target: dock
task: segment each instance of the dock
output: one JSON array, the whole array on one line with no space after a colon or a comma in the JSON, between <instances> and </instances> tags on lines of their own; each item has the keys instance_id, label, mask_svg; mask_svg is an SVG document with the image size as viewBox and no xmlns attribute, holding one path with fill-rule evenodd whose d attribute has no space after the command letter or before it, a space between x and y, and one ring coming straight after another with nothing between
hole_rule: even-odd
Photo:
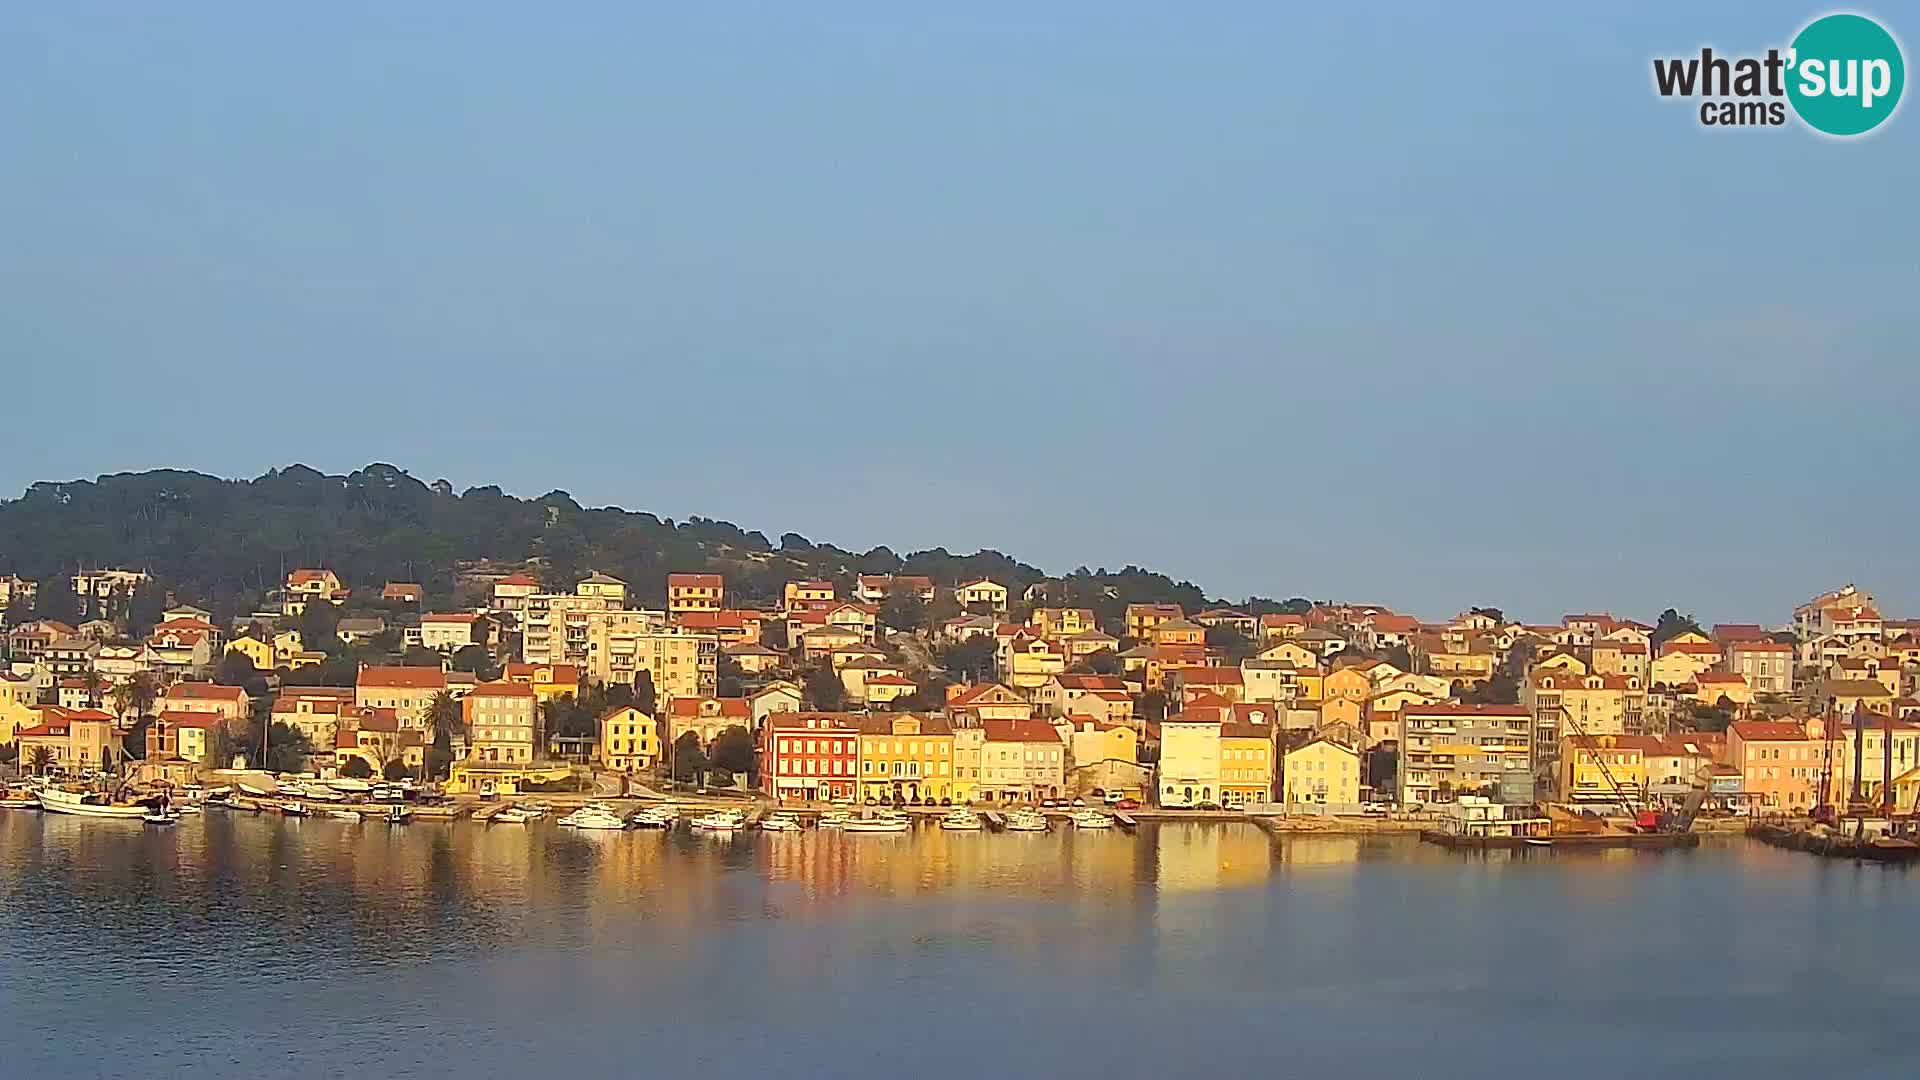
<instances>
[{"instance_id":1,"label":"dock","mask_svg":"<svg viewBox=\"0 0 1920 1080\"><path fill-rule=\"evenodd\" d=\"M1422 830L1419 835L1421 841L1454 850L1488 851L1493 850L1595 850L1618 849L1647 850L1674 850L1696 848L1700 843L1700 835L1695 833L1591 833L1536 837L1504 835L1498 836L1466 836L1434 830Z\"/></svg>"},{"instance_id":2,"label":"dock","mask_svg":"<svg viewBox=\"0 0 1920 1080\"><path fill-rule=\"evenodd\" d=\"M1891 863L1908 863L1920 860L1920 845L1910 840L1880 836L1865 837L1847 836L1844 832L1827 827L1803 829L1774 824L1755 824L1747 828L1746 835L1768 845L1828 858Z\"/></svg>"},{"instance_id":3,"label":"dock","mask_svg":"<svg viewBox=\"0 0 1920 1080\"><path fill-rule=\"evenodd\" d=\"M1129 832L1134 831L1138 826L1138 821L1128 813L1120 812L1113 812L1113 816L1116 822Z\"/></svg>"},{"instance_id":4,"label":"dock","mask_svg":"<svg viewBox=\"0 0 1920 1080\"><path fill-rule=\"evenodd\" d=\"M996 811L979 811L980 815L993 832L1004 832L1006 827L1005 819Z\"/></svg>"}]
</instances>

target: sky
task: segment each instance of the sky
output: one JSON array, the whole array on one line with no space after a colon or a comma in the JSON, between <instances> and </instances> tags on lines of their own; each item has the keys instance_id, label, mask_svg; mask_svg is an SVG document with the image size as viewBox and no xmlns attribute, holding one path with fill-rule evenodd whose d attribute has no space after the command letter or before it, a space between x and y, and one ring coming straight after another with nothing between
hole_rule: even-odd
<instances>
[{"instance_id":1,"label":"sky","mask_svg":"<svg viewBox=\"0 0 1920 1080\"><path fill-rule=\"evenodd\" d=\"M1913 461L1920 119L1910 104L1870 138L1839 143L1798 128L1714 131L1652 90L1650 58L1781 46L1822 7L1769 3L1614 6L1061 2L900 4L190 4L142 19L117 4L15 5L0 15L0 354L9 400L0 489L162 466L249 477L296 461L340 473L380 460L427 478L741 524L854 548L995 547L1054 572L1135 563L1193 580L1214 595L1347 598L1438 619L1475 603L1542 620L1582 609L1775 622L1820 589L1859 580L1897 614L1920 604ZM1920 12L1889 7L1887 25L1920 42Z\"/></svg>"}]
</instances>

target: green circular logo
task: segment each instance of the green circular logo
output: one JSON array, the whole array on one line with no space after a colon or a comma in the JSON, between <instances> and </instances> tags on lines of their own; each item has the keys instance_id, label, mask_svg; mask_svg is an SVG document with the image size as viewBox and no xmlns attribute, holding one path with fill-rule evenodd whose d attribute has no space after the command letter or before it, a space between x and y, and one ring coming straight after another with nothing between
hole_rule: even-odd
<instances>
[{"instance_id":1,"label":"green circular logo","mask_svg":"<svg viewBox=\"0 0 1920 1080\"><path fill-rule=\"evenodd\" d=\"M1833 14L1818 18L1799 32L1791 46L1787 92L1793 108L1802 120L1819 132L1842 137L1861 135L1877 127L1895 111L1904 87L1904 64L1901 50L1892 35L1874 20L1855 14Z\"/></svg>"}]
</instances>

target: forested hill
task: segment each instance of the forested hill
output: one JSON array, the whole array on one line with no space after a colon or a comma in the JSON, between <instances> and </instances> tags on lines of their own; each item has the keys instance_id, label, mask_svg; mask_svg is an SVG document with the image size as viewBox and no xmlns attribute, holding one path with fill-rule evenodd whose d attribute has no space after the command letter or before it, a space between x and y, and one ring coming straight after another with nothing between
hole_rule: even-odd
<instances>
[{"instance_id":1,"label":"forested hill","mask_svg":"<svg viewBox=\"0 0 1920 1080\"><path fill-rule=\"evenodd\" d=\"M858 554L786 533L777 542L729 523L695 517L682 522L615 508L584 508L563 490L524 500L487 485L456 494L444 480L428 484L391 465L373 464L345 476L327 475L298 464L248 481L168 469L102 476L92 482L34 483L21 498L0 503L0 571L47 581L81 568L120 567L146 570L176 595L224 612L247 611L297 566L328 566L356 591L388 581L419 581L436 604L455 602L462 569L483 562L511 568L534 566L547 586L563 588L596 569L625 579L637 603L663 605L665 573L714 569L727 575L730 603L755 604L777 600L782 582L798 577L825 577L850 587L853 574L897 572L928 575L941 585L983 575L1010 587L1016 597L1044 572L992 550L959 557L939 548L900 556L883 546ZM1067 578L1051 601L1111 610L1130 602L1179 602L1191 612L1208 604L1200 588L1130 566L1117 572L1079 570Z\"/></svg>"}]
</instances>

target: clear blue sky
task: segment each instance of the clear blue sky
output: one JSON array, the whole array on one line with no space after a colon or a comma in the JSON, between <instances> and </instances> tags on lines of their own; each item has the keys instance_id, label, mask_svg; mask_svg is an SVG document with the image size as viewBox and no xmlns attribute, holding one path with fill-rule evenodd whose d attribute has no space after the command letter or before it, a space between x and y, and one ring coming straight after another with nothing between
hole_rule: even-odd
<instances>
[{"instance_id":1,"label":"clear blue sky","mask_svg":"<svg viewBox=\"0 0 1920 1080\"><path fill-rule=\"evenodd\" d=\"M1856 578L1901 612L1920 597L1912 487L1919 118L1912 103L1875 137L1842 145L1795 130L1711 132L1651 90L1650 57L1781 44L1820 7L1759 3L1620 6L1600 14L1553 5L1144 5L573 4L536 18L521 4L205 4L137 18L118 5L16 5L0 18L0 339L9 401L0 488L165 465L247 477L296 460L334 472L386 460L422 476L738 523L847 545L997 547L1053 570L1134 562L1191 578L1213 593L1349 597L1438 618L1477 601L1536 618L1599 607L1648 617L1670 603L1712 619L1783 619L1792 601ZM1920 12L1889 10L1891 28L1920 42Z\"/></svg>"}]
</instances>

